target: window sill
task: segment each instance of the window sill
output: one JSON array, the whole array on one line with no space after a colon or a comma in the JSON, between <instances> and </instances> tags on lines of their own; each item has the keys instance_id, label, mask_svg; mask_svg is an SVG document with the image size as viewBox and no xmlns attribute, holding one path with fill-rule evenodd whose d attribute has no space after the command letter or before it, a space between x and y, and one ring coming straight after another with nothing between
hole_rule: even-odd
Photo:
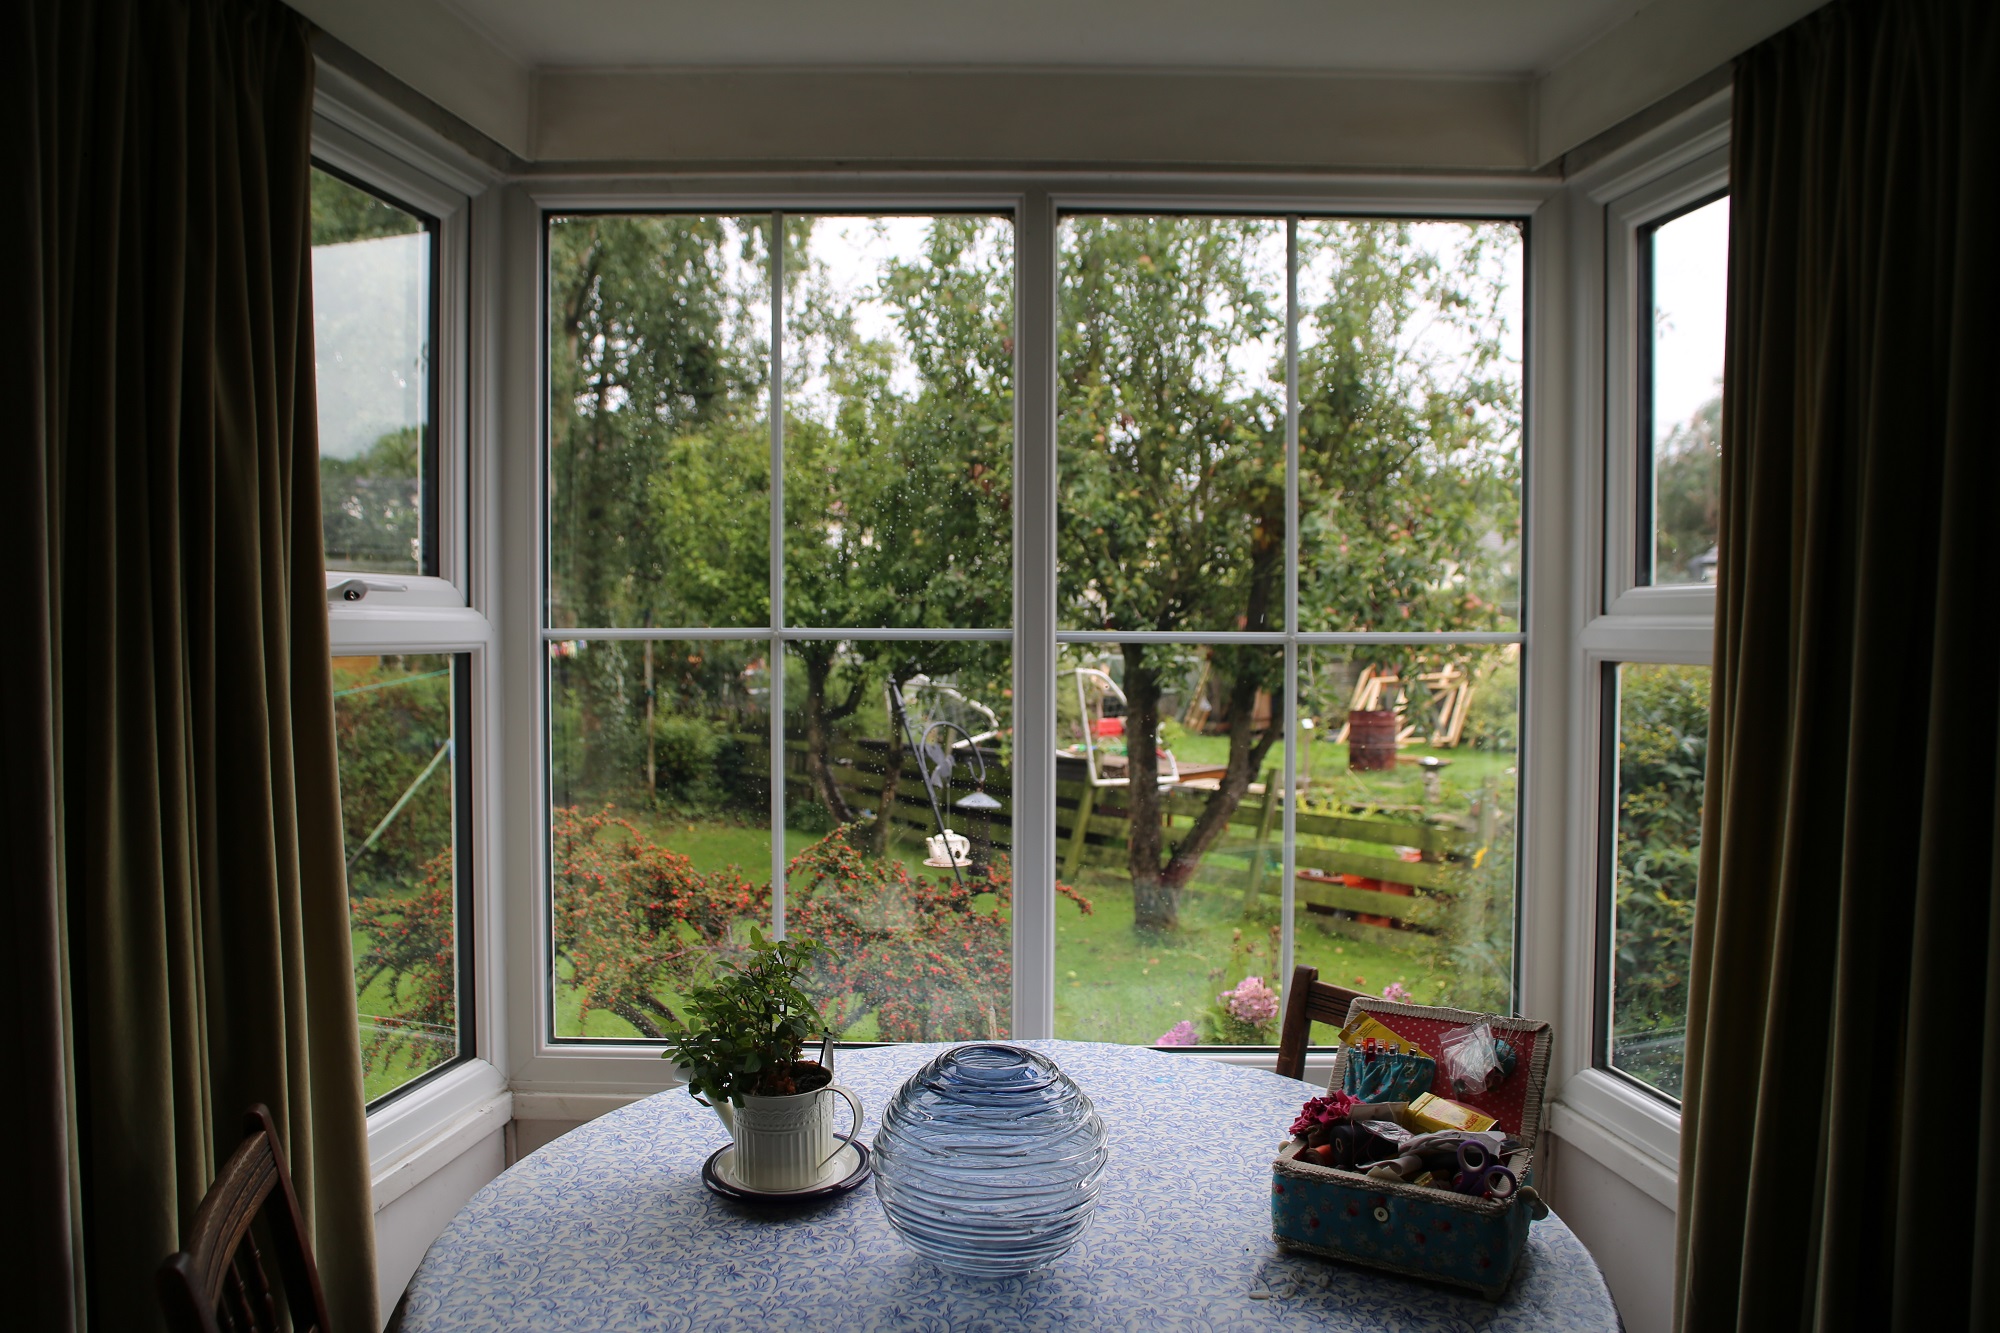
<instances>
[{"instance_id":1,"label":"window sill","mask_svg":"<svg viewBox=\"0 0 2000 1333\"><path fill-rule=\"evenodd\" d=\"M368 1134L374 1206L378 1212L489 1135L501 1131L513 1116L513 1098L501 1073L487 1061L473 1059L369 1115Z\"/></svg>"},{"instance_id":2,"label":"window sill","mask_svg":"<svg viewBox=\"0 0 2000 1333\"><path fill-rule=\"evenodd\" d=\"M1586 1069L1570 1078L1551 1107L1547 1129L1669 1209L1678 1208L1679 1113L1664 1102L1600 1070Z\"/></svg>"}]
</instances>

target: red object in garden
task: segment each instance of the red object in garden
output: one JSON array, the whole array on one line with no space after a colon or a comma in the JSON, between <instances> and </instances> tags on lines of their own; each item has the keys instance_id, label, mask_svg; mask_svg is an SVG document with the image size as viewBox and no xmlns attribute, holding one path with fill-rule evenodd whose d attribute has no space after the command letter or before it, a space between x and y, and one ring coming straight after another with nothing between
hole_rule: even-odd
<instances>
[{"instance_id":1,"label":"red object in garden","mask_svg":"<svg viewBox=\"0 0 2000 1333\"><path fill-rule=\"evenodd\" d=\"M1096 720L1093 725L1094 734L1101 737L1124 735L1124 720L1119 717L1104 717Z\"/></svg>"},{"instance_id":2,"label":"red object in garden","mask_svg":"<svg viewBox=\"0 0 2000 1333\"><path fill-rule=\"evenodd\" d=\"M1396 715L1392 709L1351 710L1348 715L1349 768L1354 771L1378 771L1394 768L1397 762L1396 736L1398 728Z\"/></svg>"},{"instance_id":3,"label":"red object in garden","mask_svg":"<svg viewBox=\"0 0 2000 1333\"><path fill-rule=\"evenodd\" d=\"M1414 888L1409 885L1356 875L1343 873L1338 877L1348 887L1402 896L1414 896ZM1384 915L1356 912L1355 920L1363 924L1395 929L1398 923L1393 919Z\"/></svg>"}]
</instances>

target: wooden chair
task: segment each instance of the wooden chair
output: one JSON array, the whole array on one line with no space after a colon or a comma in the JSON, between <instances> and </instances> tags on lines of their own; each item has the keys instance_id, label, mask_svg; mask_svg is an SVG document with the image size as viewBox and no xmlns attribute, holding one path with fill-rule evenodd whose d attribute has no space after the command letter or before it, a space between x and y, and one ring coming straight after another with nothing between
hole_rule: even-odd
<instances>
[{"instance_id":1,"label":"wooden chair","mask_svg":"<svg viewBox=\"0 0 2000 1333\"><path fill-rule=\"evenodd\" d=\"M167 1326L176 1333L276 1333L284 1327L263 1254L251 1229L261 1215L275 1256L293 1333L327 1333L330 1321L299 1205L269 1111L258 1103L245 1114L245 1139L222 1167L196 1215L183 1250L163 1260L156 1278Z\"/></svg>"},{"instance_id":2,"label":"wooden chair","mask_svg":"<svg viewBox=\"0 0 2000 1333\"><path fill-rule=\"evenodd\" d=\"M1317 968L1301 965L1295 968L1285 992L1286 1000L1275 1072L1286 1077L1303 1078L1306 1051L1310 1041L1311 1024L1314 1020L1344 1026L1351 1001L1367 997L1365 992L1318 981Z\"/></svg>"}]
</instances>

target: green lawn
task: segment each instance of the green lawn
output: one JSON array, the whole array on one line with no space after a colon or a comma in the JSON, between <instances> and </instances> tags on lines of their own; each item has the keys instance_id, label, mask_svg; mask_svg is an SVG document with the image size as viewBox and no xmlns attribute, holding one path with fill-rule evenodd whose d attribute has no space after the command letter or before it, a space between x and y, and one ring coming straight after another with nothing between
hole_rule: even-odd
<instances>
[{"instance_id":1,"label":"green lawn","mask_svg":"<svg viewBox=\"0 0 2000 1333\"><path fill-rule=\"evenodd\" d=\"M1276 922L1275 912L1252 922L1241 917L1241 895L1224 892L1190 894L1183 902L1180 931L1164 939L1135 934L1130 888L1105 882L1083 888L1096 910L1085 918L1066 902L1058 904L1056 971L1056 1036L1076 1039L1149 1044L1180 1019L1196 1021L1221 991L1235 986L1245 975L1259 975L1276 987L1278 968L1269 931ZM1324 979L1375 991L1396 980L1413 990L1426 979L1415 954L1416 936L1407 950L1380 942L1343 938L1332 920L1300 912L1295 937L1297 961L1320 965Z\"/></svg>"}]
</instances>

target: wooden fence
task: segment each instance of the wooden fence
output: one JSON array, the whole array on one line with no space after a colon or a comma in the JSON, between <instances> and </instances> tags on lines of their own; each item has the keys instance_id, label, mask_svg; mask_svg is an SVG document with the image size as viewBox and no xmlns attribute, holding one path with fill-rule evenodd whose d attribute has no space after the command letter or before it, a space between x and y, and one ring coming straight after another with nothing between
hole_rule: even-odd
<instances>
[{"instance_id":1,"label":"wooden fence","mask_svg":"<svg viewBox=\"0 0 2000 1333\"><path fill-rule=\"evenodd\" d=\"M1385 919L1420 929L1436 926L1496 833L1495 791L1489 784L1474 820L1458 822L1356 811L1339 815L1301 811L1295 815L1295 904ZM1059 879L1079 885L1125 879L1130 815L1124 787L1092 787L1081 762L1059 760L1056 789ZM1275 767L1240 802L1204 859L1192 887L1214 893L1241 893L1245 915L1255 915L1265 894L1277 894L1282 862L1282 787ZM872 810L880 807L887 745L867 741L837 743L831 747L835 781L851 808ZM915 759L906 757L890 817L898 827L920 837L937 831ZM984 791L1001 803L988 817L987 836L999 851L1012 851L1012 785L1009 771L989 757ZM1180 787L1161 793L1165 840L1191 827L1211 796L1205 789ZM961 760L938 798L948 826L969 836L973 818L950 804L976 788L976 764ZM804 770L805 742L788 741L787 792L791 800L817 799ZM1344 875L1418 890L1403 893L1347 884ZM1355 923L1354 931L1383 929ZM1421 859L1403 859L1404 848Z\"/></svg>"}]
</instances>

